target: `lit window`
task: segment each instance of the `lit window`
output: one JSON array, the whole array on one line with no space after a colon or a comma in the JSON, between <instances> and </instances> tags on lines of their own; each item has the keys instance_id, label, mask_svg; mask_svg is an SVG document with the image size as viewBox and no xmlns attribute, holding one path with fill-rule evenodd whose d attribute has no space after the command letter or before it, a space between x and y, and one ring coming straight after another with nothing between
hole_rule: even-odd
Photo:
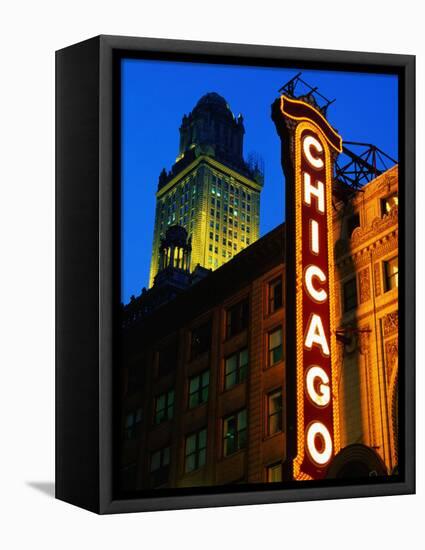
<instances>
[{"instance_id":1,"label":"lit window","mask_svg":"<svg viewBox=\"0 0 425 550\"><path fill-rule=\"evenodd\" d=\"M223 452L224 456L228 456L246 447L247 441L247 411L245 409L224 419L223 424Z\"/></svg>"},{"instance_id":2,"label":"lit window","mask_svg":"<svg viewBox=\"0 0 425 550\"><path fill-rule=\"evenodd\" d=\"M189 381L189 402L188 404L189 408L193 408L201 404L206 402L208 400L209 382L209 378L210 374L208 370L200 374L191 378Z\"/></svg>"},{"instance_id":3,"label":"lit window","mask_svg":"<svg viewBox=\"0 0 425 550\"><path fill-rule=\"evenodd\" d=\"M188 473L198 469L204 466L206 462L207 433L206 428L205 428L197 432L186 437L185 452L185 472Z\"/></svg>"},{"instance_id":4,"label":"lit window","mask_svg":"<svg viewBox=\"0 0 425 550\"><path fill-rule=\"evenodd\" d=\"M267 435L272 435L281 431L282 431L282 392L280 389L271 393L267 397Z\"/></svg>"},{"instance_id":5,"label":"lit window","mask_svg":"<svg viewBox=\"0 0 425 550\"><path fill-rule=\"evenodd\" d=\"M267 467L267 482L281 482L282 480L282 463L278 463Z\"/></svg>"},{"instance_id":6,"label":"lit window","mask_svg":"<svg viewBox=\"0 0 425 550\"><path fill-rule=\"evenodd\" d=\"M383 262L384 266L385 286L385 291L389 291L393 289L398 288L398 257L395 257L387 261Z\"/></svg>"},{"instance_id":7,"label":"lit window","mask_svg":"<svg viewBox=\"0 0 425 550\"><path fill-rule=\"evenodd\" d=\"M269 283L268 290L268 299L269 307L268 309L269 313L273 313L278 309L282 307L283 303L282 286L282 278L280 277Z\"/></svg>"},{"instance_id":8,"label":"lit window","mask_svg":"<svg viewBox=\"0 0 425 550\"><path fill-rule=\"evenodd\" d=\"M351 311L357 307L357 291L356 278L354 277L348 281L344 283L343 288L343 296L344 312Z\"/></svg>"},{"instance_id":9,"label":"lit window","mask_svg":"<svg viewBox=\"0 0 425 550\"><path fill-rule=\"evenodd\" d=\"M154 420L155 424L159 424L165 421L172 419L173 415L174 407L174 389L167 392L162 394L161 394L155 398L155 413Z\"/></svg>"},{"instance_id":10,"label":"lit window","mask_svg":"<svg viewBox=\"0 0 425 550\"><path fill-rule=\"evenodd\" d=\"M283 356L282 333L282 328L280 327L268 333L268 365L271 366L277 363L282 360Z\"/></svg>"},{"instance_id":11,"label":"lit window","mask_svg":"<svg viewBox=\"0 0 425 550\"><path fill-rule=\"evenodd\" d=\"M246 380L247 375L248 361L248 349L244 349L230 356L225 359L224 387L227 389Z\"/></svg>"},{"instance_id":12,"label":"lit window","mask_svg":"<svg viewBox=\"0 0 425 550\"><path fill-rule=\"evenodd\" d=\"M393 209L398 207L398 196L397 194L393 194L383 199L381 199L381 215L385 215L389 213Z\"/></svg>"}]
</instances>

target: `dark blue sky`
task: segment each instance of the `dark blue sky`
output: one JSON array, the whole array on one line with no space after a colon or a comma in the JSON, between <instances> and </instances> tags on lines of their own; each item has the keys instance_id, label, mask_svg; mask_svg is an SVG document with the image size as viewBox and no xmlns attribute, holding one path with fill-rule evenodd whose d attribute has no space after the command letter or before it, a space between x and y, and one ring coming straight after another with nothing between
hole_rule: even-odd
<instances>
[{"instance_id":1,"label":"dark blue sky","mask_svg":"<svg viewBox=\"0 0 425 550\"><path fill-rule=\"evenodd\" d=\"M235 115L243 113L245 127L244 154L246 159L250 152L256 152L264 159L265 183L261 196L260 233L264 235L284 220L284 181L280 161L280 143L270 116L270 105L278 95L278 89L297 73L297 69L263 68L129 59L122 62L122 281L121 297L125 304L132 294L138 295L148 283L152 246L156 188L159 174L164 166L168 171L178 155L179 129L183 115L191 111L201 96L208 92L215 91L224 97ZM396 76L307 70L302 73L302 78L330 99L337 98L328 110L328 119L345 140L373 143L397 160L398 135L397 118L398 89Z\"/></svg>"}]
</instances>

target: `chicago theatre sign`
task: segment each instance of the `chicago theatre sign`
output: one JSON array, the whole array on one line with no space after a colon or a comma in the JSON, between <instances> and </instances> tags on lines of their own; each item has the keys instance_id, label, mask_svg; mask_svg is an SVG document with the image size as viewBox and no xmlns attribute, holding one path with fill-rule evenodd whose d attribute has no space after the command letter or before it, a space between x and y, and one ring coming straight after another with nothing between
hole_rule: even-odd
<instances>
[{"instance_id":1,"label":"chicago theatre sign","mask_svg":"<svg viewBox=\"0 0 425 550\"><path fill-rule=\"evenodd\" d=\"M337 391L335 366L336 348L334 296L334 272L332 218L332 197L333 161L342 149L342 140L316 107L309 103L282 95L272 106L272 115L282 142L282 164L286 181L286 339L287 391L288 413L287 419L289 476L297 480L321 479L325 477L328 466L340 448Z\"/></svg>"}]
</instances>

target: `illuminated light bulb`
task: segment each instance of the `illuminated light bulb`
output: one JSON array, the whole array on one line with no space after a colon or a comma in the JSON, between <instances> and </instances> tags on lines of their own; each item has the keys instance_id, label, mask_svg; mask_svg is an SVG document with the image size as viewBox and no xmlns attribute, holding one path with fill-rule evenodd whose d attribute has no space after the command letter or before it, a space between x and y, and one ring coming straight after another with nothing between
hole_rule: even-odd
<instances>
[{"instance_id":1,"label":"illuminated light bulb","mask_svg":"<svg viewBox=\"0 0 425 550\"><path fill-rule=\"evenodd\" d=\"M312 219L310 221L310 234L311 238L310 240L311 246L311 250L314 254L318 255L319 253L319 227L318 222Z\"/></svg>"},{"instance_id":2,"label":"illuminated light bulb","mask_svg":"<svg viewBox=\"0 0 425 550\"><path fill-rule=\"evenodd\" d=\"M322 270L318 266L310 265L305 271L305 282L307 291L311 298L317 302L322 303L327 300L327 292L323 289L316 289L313 284L313 279L316 278L322 283L326 282L326 276Z\"/></svg>"},{"instance_id":3,"label":"illuminated light bulb","mask_svg":"<svg viewBox=\"0 0 425 550\"><path fill-rule=\"evenodd\" d=\"M308 163L314 168L318 169L323 168L324 164L323 160L319 157L313 155L311 150L314 149L319 153L323 153L323 147L321 143L314 137L308 134L303 140L303 152Z\"/></svg>"},{"instance_id":4,"label":"illuminated light bulb","mask_svg":"<svg viewBox=\"0 0 425 550\"><path fill-rule=\"evenodd\" d=\"M323 423L316 421L309 425L306 436L307 442L307 449L312 459L317 465L322 466L326 465L332 457L333 447L332 440L329 431ZM318 436L322 439L323 445L323 449L317 449L316 440Z\"/></svg>"},{"instance_id":5,"label":"illuminated light bulb","mask_svg":"<svg viewBox=\"0 0 425 550\"><path fill-rule=\"evenodd\" d=\"M329 377L322 367L314 365L308 369L306 376L306 386L308 394L313 403L320 407L323 407L328 405L330 401L330 396ZM317 392L316 385L316 381L319 380L320 382Z\"/></svg>"},{"instance_id":6,"label":"illuminated light bulb","mask_svg":"<svg viewBox=\"0 0 425 550\"><path fill-rule=\"evenodd\" d=\"M315 196L317 199L317 210L322 213L326 212L325 211L324 188L323 182L317 180L317 186L312 185L311 180L311 176L306 172L303 173L304 185L304 200L307 205L311 206L311 195Z\"/></svg>"},{"instance_id":7,"label":"illuminated light bulb","mask_svg":"<svg viewBox=\"0 0 425 550\"><path fill-rule=\"evenodd\" d=\"M308 329L305 341L305 345L307 349L311 349L315 343L322 348L322 352L325 356L329 356L329 347L326 338L321 317L317 314L312 314L310 320Z\"/></svg>"}]
</instances>

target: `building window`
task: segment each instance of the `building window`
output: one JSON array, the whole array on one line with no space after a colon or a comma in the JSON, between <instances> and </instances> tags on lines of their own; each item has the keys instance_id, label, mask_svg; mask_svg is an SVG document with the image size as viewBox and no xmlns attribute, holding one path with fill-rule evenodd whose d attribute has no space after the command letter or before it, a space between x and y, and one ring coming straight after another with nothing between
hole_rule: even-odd
<instances>
[{"instance_id":1,"label":"building window","mask_svg":"<svg viewBox=\"0 0 425 550\"><path fill-rule=\"evenodd\" d=\"M385 287L386 292L396 288L398 288L398 256L383 262L384 267Z\"/></svg>"},{"instance_id":2,"label":"building window","mask_svg":"<svg viewBox=\"0 0 425 550\"><path fill-rule=\"evenodd\" d=\"M226 337L229 338L237 334L246 329L248 325L249 311L249 306L248 299L245 299L234 306L227 310L226 315Z\"/></svg>"},{"instance_id":3,"label":"building window","mask_svg":"<svg viewBox=\"0 0 425 550\"><path fill-rule=\"evenodd\" d=\"M387 214L393 210L393 209L398 207L398 197L397 193L395 193L383 199L381 199L381 214L382 216Z\"/></svg>"},{"instance_id":4,"label":"building window","mask_svg":"<svg viewBox=\"0 0 425 550\"><path fill-rule=\"evenodd\" d=\"M177 339L175 338L168 344L158 352L158 376L160 377L165 376L175 371L176 369L178 352L177 351Z\"/></svg>"},{"instance_id":5,"label":"building window","mask_svg":"<svg viewBox=\"0 0 425 550\"><path fill-rule=\"evenodd\" d=\"M280 277L269 283L268 288L268 310L270 314L282 307L283 303L282 282L282 278Z\"/></svg>"},{"instance_id":6,"label":"building window","mask_svg":"<svg viewBox=\"0 0 425 550\"><path fill-rule=\"evenodd\" d=\"M272 366L282 360L283 356L282 333L282 328L280 327L268 333L268 366Z\"/></svg>"},{"instance_id":7,"label":"building window","mask_svg":"<svg viewBox=\"0 0 425 550\"><path fill-rule=\"evenodd\" d=\"M158 395L155 399L155 413L154 420L155 424L159 424L165 421L172 419L173 415L174 407L174 388L165 393Z\"/></svg>"},{"instance_id":8,"label":"building window","mask_svg":"<svg viewBox=\"0 0 425 550\"><path fill-rule=\"evenodd\" d=\"M188 404L189 408L193 408L207 401L208 399L209 383L209 379L210 373L208 369L202 373L193 377L189 381L189 400Z\"/></svg>"},{"instance_id":9,"label":"building window","mask_svg":"<svg viewBox=\"0 0 425 550\"><path fill-rule=\"evenodd\" d=\"M198 469L204 466L206 462L207 433L206 427L198 432L190 435L186 437L185 452L185 472L188 473Z\"/></svg>"},{"instance_id":10,"label":"building window","mask_svg":"<svg viewBox=\"0 0 425 550\"><path fill-rule=\"evenodd\" d=\"M230 356L225 359L225 365L224 388L228 389L239 383L244 382L247 376L248 362L248 351L246 348Z\"/></svg>"},{"instance_id":11,"label":"building window","mask_svg":"<svg viewBox=\"0 0 425 550\"><path fill-rule=\"evenodd\" d=\"M211 321L208 322L192 330L191 335L191 357L192 359L203 353L204 353L210 349L211 331Z\"/></svg>"},{"instance_id":12,"label":"building window","mask_svg":"<svg viewBox=\"0 0 425 550\"><path fill-rule=\"evenodd\" d=\"M246 447L247 441L247 411L245 409L224 419L223 426L223 455L226 457Z\"/></svg>"},{"instance_id":13,"label":"building window","mask_svg":"<svg viewBox=\"0 0 425 550\"><path fill-rule=\"evenodd\" d=\"M170 459L170 447L165 447L152 453L150 463L151 485L155 487L162 485L168 482Z\"/></svg>"},{"instance_id":14,"label":"building window","mask_svg":"<svg viewBox=\"0 0 425 550\"><path fill-rule=\"evenodd\" d=\"M282 431L282 393L281 389L268 393L267 398L267 435L272 435Z\"/></svg>"},{"instance_id":15,"label":"building window","mask_svg":"<svg viewBox=\"0 0 425 550\"><path fill-rule=\"evenodd\" d=\"M354 277L343 284L343 296L344 312L351 311L357 307L357 292L356 277Z\"/></svg>"},{"instance_id":16,"label":"building window","mask_svg":"<svg viewBox=\"0 0 425 550\"><path fill-rule=\"evenodd\" d=\"M282 480L282 466L281 462L276 464L270 465L267 469L267 482L281 482Z\"/></svg>"},{"instance_id":17,"label":"building window","mask_svg":"<svg viewBox=\"0 0 425 550\"><path fill-rule=\"evenodd\" d=\"M356 228L360 226L360 217L358 213L353 215L348 218L346 223L347 229L347 235L349 239Z\"/></svg>"},{"instance_id":18,"label":"building window","mask_svg":"<svg viewBox=\"0 0 425 550\"><path fill-rule=\"evenodd\" d=\"M127 414L125 421L125 439L130 440L135 439L137 432L138 426L140 425L142 418L142 409L140 408L133 412Z\"/></svg>"}]
</instances>

